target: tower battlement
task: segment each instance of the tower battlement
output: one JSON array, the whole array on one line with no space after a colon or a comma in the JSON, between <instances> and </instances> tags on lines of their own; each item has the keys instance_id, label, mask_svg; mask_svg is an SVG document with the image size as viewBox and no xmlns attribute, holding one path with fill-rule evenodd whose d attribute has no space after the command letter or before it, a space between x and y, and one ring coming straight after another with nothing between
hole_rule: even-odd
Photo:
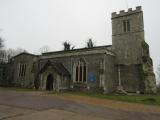
<instances>
[{"instance_id":1,"label":"tower battlement","mask_svg":"<svg viewBox=\"0 0 160 120\"><path fill-rule=\"evenodd\" d=\"M115 12L112 13L112 20L114 18L123 16L136 13L139 12L143 11L142 10L142 7L141 6L137 6L135 10L132 10L132 8L129 8L127 12L124 10L119 11L119 13Z\"/></svg>"}]
</instances>

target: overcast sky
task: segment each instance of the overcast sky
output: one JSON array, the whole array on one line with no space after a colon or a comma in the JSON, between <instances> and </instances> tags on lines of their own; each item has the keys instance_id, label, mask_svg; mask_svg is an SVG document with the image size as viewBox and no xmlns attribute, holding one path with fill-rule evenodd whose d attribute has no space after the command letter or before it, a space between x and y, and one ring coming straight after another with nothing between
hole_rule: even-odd
<instances>
[{"instance_id":1,"label":"overcast sky","mask_svg":"<svg viewBox=\"0 0 160 120\"><path fill-rule=\"evenodd\" d=\"M117 11L125 9L126 11L127 7L135 9L135 7L141 5L143 8L144 13L145 33L145 37L146 41L150 46L150 52L153 59L154 64L155 68L158 63L160 63L160 53L159 49L160 41L160 35L159 31L160 25L160 0L128 0L128 6L126 0L0 0L0 36L5 39L5 46L8 48L15 48L19 47L23 48L32 53L38 52L39 48L46 45L53 51L63 49L62 43L67 40L69 41L78 48L85 46L87 39L91 38L95 41L96 45L105 45L112 44L111 31L111 13Z\"/></svg>"}]
</instances>

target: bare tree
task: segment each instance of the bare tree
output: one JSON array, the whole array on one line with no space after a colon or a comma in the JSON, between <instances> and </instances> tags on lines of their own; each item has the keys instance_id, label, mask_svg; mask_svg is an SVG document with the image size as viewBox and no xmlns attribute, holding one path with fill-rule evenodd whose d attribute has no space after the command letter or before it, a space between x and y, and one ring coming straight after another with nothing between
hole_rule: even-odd
<instances>
[{"instance_id":1,"label":"bare tree","mask_svg":"<svg viewBox=\"0 0 160 120\"><path fill-rule=\"evenodd\" d=\"M16 55L24 52L28 52L24 49L22 48L17 48L15 49Z\"/></svg>"},{"instance_id":2,"label":"bare tree","mask_svg":"<svg viewBox=\"0 0 160 120\"><path fill-rule=\"evenodd\" d=\"M47 46L43 46L39 49L40 53L45 53L50 51L50 48L46 45Z\"/></svg>"},{"instance_id":3,"label":"bare tree","mask_svg":"<svg viewBox=\"0 0 160 120\"><path fill-rule=\"evenodd\" d=\"M27 51L26 50L22 48L19 48L13 49L10 48L6 50L6 60L7 58L6 62L7 61L11 58L21 53L26 52L27 54Z\"/></svg>"},{"instance_id":4,"label":"bare tree","mask_svg":"<svg viewBox=\"0 0 160 120\"><path fill-rule=\"evenodd\" d=\"M12 49L10 48L6 50L8 60L12 57L17 55L18 54L15 49Z\"/></svg>"},{"instance_id":5,"label":"bare tree","mask_svg":"<svg viewBox=\"0 0 160 120\"><path fill-rule=\"evenodd\" d=\"M5 50L0 50L0 63L4 63L7 62L7 55Z\"/></svg>"},{"instance_id":6,"label":"bare tree","mask_svg":"<svg viewBox=\"0 0 160 120\"><path fill-rule=\"evenodd\" d=\"M93 48L95 45L91 38L87 41L87 48Z\"/></svg>"},{"instance_id":7,"label":"bare tree","mask_svg":"<svg viewBox=\"0 0 160 120\"><path fill-rule=\"evenodd\" d=\"M3 50L4 45L4 41L0 36L0 63L5 62L5 54L6 56L5 51L6 50Z\"/></svg>"},{"instance_id":8,"label":"bare tree","mask_svg":"<svg viewBox=\"0 0 160 120\"><path fill-rule=\"evenodd\" d=\"M11 48L6 50L5 48L4 50L4 41L0 36L0 62L8 62L8 60L12 57L17 55L23 52L28 52L26 50L22 48L12 49Z\"/></svg>"},{"instance_id":9,"label":"bare tree","mask_svg":"<svg viewBox=\"0 0 160 120\"><path fill-rule=\"evenodd\" d=\"M8 48L10 49L6 50L7 54L8 55L12 57L24 52L28 52L26 50L22 48L18 48L14 49Z\"/></svg>"},{"instance_id":10,"label":"bare tree","mask_svg":"<svg viewBox=\"0 0 160 120\"><path fill-rule=\"evenodd\" d=\"M2 38L0 36L0 51L4 46L4 42Z\"/></svg>"}]
</instances>

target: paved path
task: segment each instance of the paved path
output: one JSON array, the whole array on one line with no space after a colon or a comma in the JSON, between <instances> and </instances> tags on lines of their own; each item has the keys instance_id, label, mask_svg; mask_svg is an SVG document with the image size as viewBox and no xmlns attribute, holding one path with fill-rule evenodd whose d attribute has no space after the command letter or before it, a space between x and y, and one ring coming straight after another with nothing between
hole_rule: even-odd
<instances>
[{"instance_id":1,"label":"paved path","mask_svg":"<svg viewBox=\"0 0 160 120\"><path fill-rule=\"evenodd\" d=\"M41 94L36 94L33 92L17 92L12 90L0 89L0 120L33 120L45 120L54 120L52 119L59 120L88 120L92 119L93 120L160 120L160 113L150 113L126 111L122 110L118 110L106 107L90 104L85 103L81 102L75 102L77 101L63 99L57 96L53 96L49 95L46 96Z\"/></svg>"}]
</instances>

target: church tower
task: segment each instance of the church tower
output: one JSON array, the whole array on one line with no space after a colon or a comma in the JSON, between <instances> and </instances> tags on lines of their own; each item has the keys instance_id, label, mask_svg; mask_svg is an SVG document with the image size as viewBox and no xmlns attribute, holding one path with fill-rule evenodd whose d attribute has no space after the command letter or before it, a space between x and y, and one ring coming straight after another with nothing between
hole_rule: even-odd
<instances>
[{"instance_id":1,"label":"church tower","mask_svg":"<svg viewBox=\"0 0 160 120\"><path fill-rule=\"evenodd\" d=\"M118 64L123 64L127 65L132 64L137 64L141 63L141 59L142 55L141 50L142 49L141 44L144 40L144 30L143 17L143 13L141 7L137 7L136 10L132 10L131 7L126 13L123 9L119 14L115 13L112 13L112 36L113 48L116 53L117 57L117 60Z\"/></svg>"},{"instance_id":2,"label":"church tower","mask_svg":"<svg viewBox=\"0 0 160 120\"><path fill-rule=\"evenodd\" d=\"M120 78L116 79L121 79L121 83L125 90L129 92L134 92L138 91L142 92L151 93L156 92L156 88L155 76L153 72L153 64L149 54L149 47L148 45L145 41L144 33L143 12L141 6L137 6L135 10L132 10L130 7L126 13L123 9L119 14L115 12L113 13L112 14L112 44L113 44L112 48L116 55L117 64L117 68L119 72Z\"/></svg>"}]
</instances>

